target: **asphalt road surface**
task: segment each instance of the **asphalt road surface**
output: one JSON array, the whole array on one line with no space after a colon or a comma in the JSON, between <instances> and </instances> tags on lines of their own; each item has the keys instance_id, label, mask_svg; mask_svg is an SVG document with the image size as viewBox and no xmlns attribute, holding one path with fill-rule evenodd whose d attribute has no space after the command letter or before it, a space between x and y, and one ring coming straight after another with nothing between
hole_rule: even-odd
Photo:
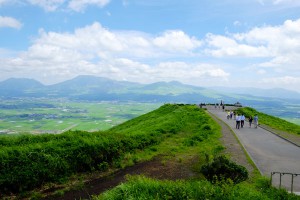
<instances>
[{"instance_id":1,"label":"asphalt road surface","mask_svg":"<svg viewBox=\"0 0 300 200\"><path fill-rule=\"evenodd\" d=\"M223 112L222 109L216 108L213 106L207 106L208 111L216 116L222 120L229 125L237 136L244 147L257 167L260 171L262 175L270 177L272 172L279 172L300 174L300 148L279 137L268 131L259 127L254 129L253 123L251 128L249 127L249 123L245 121L244 128L236 129L235 125L236 123L234 119L227 119L227 112ZM292 175L286 174L281 176L281 187L291 191L292 179ZM300 194L300 175L293 177L293 192ZM272 180L272 184L278 188L280 184L280 174L274 174ZM224 109L230 109L229 107Z\"/></svg>"}]
</instances>

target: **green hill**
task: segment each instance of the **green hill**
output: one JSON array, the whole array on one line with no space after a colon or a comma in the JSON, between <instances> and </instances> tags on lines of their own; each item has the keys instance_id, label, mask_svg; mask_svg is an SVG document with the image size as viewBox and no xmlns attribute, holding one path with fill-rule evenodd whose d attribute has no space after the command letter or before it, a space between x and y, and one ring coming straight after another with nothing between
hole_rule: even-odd
<instances>
[{"instance_id":1,"label":"green hill","mask_svg":"<svg viewBox=\"0 0 300 200\"><path fill-rule=\"evenodd\" d=\"M221 136L220 127L204 110L192 105L165 104L158 109L134 119L128 121L105 132L95 132L71 131L60 134L0 136L0 198L14 194L21 196L34 189L59 184L66 184L73 177L80 179L87 174L115 171L131 165L152 159L158 156L165 156L174 160L179 163L185 163L199 175L193 176L193 180L169 181L161 181L141 177L130 178L129 182L103 194L95 199L184 199L273 199L274 195L280 196L286 199L296 199L294 195L289 195L286 191L274 189L269 186L269 180L251 176L250 180L239 183L234 183L226 178L226 174L217 174L217 178L209 181L204 178L209 170L209 166L215 166L218 159L224 148L219 140ZM226 160L228 158L222 158L223 162L218 164L222 173L226 171L230 175L241 170L246 175L244 168ZM33 193L36 198L42 198L42 194ZM206 172L201 171L205 165Z\"/></svg>"},{"instance_id":2,"label":"green hill","mask_svg":"<svg viewBox=\"0 0 300 200\"><path fill-rule=\"evenodd\" d=\"M121 167L121 163L126 153L144 149L160 143L166 139L174 136L182 132L188 133L199 141L205 140L210 134L214 134L215 124L204 111L194 106L173 105L167 104L154 111L124 123L106 132L97 132L91 133L80 131L74 131L68 132L58 135L49 134L41 135L27 135L5 136L0 136L0 173L1 177L0 182L0 193L17 193L33 189L42 185L48 182L58 182L76 173L85 172L90 172L98 170L105 170L112 167Z\"/></svg>"}]
</instances>

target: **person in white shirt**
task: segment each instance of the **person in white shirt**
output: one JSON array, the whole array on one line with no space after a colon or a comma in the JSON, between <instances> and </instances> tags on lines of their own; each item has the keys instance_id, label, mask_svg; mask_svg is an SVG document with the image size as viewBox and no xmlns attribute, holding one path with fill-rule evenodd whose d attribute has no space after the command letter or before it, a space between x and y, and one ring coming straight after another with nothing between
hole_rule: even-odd
<instances>
[{"instance_id":1,"label":"person in white shirt","mask_svg":"<svg viewBox=\"0 0 300 200\"><path fill-rule=\"evenodd\" d=\"M240 125L241 117L239 114L236 114L236 129L239 129Z\"/></svg>"},{"instance_id":2,"label":"person in white shirt","mask_svg":"<svg viewBox=\"0 0 300 200\"><path fill-rule=\"evenodd\" d=\"M243 128L245 119L245 116L243 114L239 117L241 117L241 123L240 121L241 125L241 128Z\"/></svg>"}]
</instances>

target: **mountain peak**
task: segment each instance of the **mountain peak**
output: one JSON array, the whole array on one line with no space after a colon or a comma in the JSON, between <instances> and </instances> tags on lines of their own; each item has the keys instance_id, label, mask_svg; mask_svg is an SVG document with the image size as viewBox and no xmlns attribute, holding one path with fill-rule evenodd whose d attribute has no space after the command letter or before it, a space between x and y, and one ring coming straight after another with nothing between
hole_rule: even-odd
<instances>
[{"instance_id":1,"label":"mountain peak","mask_svg":"<svg viewBox=\"0 0 300 200\"><path fill-rule=\"evenodd\" d=\"M45 86L41 83L33 79L23 78L10 78L2 82L0 82L0 86L3 87L7 87L11 89L14 88L14 89L19 88L26 88L30 87L33 88L37 87L41 87Z\"/></svg>"}]
</instances>

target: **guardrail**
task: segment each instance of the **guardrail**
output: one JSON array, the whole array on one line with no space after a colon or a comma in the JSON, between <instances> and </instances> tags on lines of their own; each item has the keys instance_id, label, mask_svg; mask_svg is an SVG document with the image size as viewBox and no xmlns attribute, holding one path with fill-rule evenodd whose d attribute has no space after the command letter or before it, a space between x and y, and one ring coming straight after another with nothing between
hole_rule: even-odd
<instances>
[{"instance_id":1,"label":"guardrail","mask_svg":"<svg viewBox=\"0 0 300 200\"><path fill-rule=\"evenodd\" d=\"M300 176L300 174L295 173L279 172L271 172L271 178L270 183L272 186L273 175L278 174L280 175L279 179L280 177L279 184L279 188L281 188L282 178L283 175L290 175L291 177L291 193L293 193L294 181L294 177L299 176Z\"/></svg>"}]
</instances>

